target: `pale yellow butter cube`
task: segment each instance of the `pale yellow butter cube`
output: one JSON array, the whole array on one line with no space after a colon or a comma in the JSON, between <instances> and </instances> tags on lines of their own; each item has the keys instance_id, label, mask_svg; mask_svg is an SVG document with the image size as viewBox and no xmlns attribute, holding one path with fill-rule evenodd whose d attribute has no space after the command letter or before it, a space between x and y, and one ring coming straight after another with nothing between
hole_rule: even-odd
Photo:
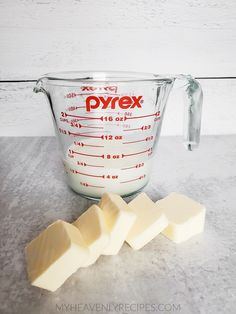
<instances>
[{"instance_id":1,"label":"pale yellow butter cube","mask_svg":"<svg viewBox=\"0 0 236 314\"><path fill-rule=\"evenodd\" d=\"M131 201L128 205L132 211L136 214L137 218L133 226L129 232L126 241L132 248L136 250L140 249L148 243L153 239L167 227L168 221L165 215L162 210L158 208L156 204L144 193L140 193L136 198Z\"/></svg>"},{"instance_id":2,"label":"pale yellow butter cube","mask_svg":"<svg viewBox=\"0 0 236 314\"><path fill-rule=\"evenodd\" d=\"M107 246L103 251L103 255L114 255L118 253L122 246L127 236L127 235L135 221L136 215L132 212L127 204L119 195L111 193L105 193L102 197L98 205L103 211L107 228L109 232L110 238L109 242Z\"/></svg>"},{"instance_id":3,"label":"pale yellow butter cube","mask_svg":"<svg viewBox=\"0 0 236 314\"><path fill-rule=\"evenodd\" d=\"M65 280L82 266L89 255L86 245L78 229L74 226L61 220L58 220L49 226L37 237L29 243L25 249L28 275L32 285L52 291L54 291L62 285L65 281Z\"/></svg>"},{"instance_id":4,"label":"pale yellow butter cube","mask_svg":"<svg viewBox=\"0 0 236 314\"><path fill-rule=\"evenodd\" d=\"M102 253L104 248L108 245L109 241L109 236L107 228L105 223L103 211L96 205L92 205L89 209L82 214L82 215L72 224L78 228L85 242L88 247L90 254L89 258L85 262L83 266L86 267L94 263Z\"/></svg>"},{"instance_id":5,"label":"pale yellow butter cube","mask_svg":"<svg viewBox=\"0 0 236 314\"><path fill-rule=\"evenodd\" d=\"M156 202L157 206L162 210L163 210L169 222L168 226L162 233L167 237L176 243L180 243L189 239L193 236L199 233L203 232L205 220L205 214L206 210L204 206L201 204L184 195L177 193L173 192L163 199Z\"/></svg>"}]
</instances>

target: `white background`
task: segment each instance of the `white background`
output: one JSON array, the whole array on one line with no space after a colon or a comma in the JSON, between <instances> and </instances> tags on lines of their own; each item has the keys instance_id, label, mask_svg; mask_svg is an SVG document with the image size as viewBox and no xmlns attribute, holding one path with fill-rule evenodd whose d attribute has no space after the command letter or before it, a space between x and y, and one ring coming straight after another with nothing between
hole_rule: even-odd
<instances>
[{"instance_id":1,"label":"white background","mask_svg":"<svg viewBox=\"0 0 236 314\"><path fill-rule=\"evenodd\" d=\"M35 79L48 72L66 70L128 70L158 73L184 73L199 77L236 77L236 0L144 0L140 1L128 0L86 0L51 1L45 0L0 0L0 136L37 136L54 134L48 106L43 95L32 93L33 83L22 81ZM200 79L204 92L204 100L202 130L202 134L225 134L236 133L236 79L222 79ZM182 111L179 90L171 95L163 128L162 134L167 135L181 134L181 121Z\"/></svg>"}]
</instances>

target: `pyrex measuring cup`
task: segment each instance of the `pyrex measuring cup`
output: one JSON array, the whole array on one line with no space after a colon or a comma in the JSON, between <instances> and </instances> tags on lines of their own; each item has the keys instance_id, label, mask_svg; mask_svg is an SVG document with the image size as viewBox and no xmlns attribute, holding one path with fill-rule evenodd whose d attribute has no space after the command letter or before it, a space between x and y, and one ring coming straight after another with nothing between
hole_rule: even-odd
<instances>
[{"instance_id":1,"label":"pyrex measuring cup","mask_svg":"<svg viewBox=\"0 0 236 314\"><path fill-rule=\"evenodd\" d=\"M69 186L75 191L84 197L97 199L106 191L117 193L124 197L131 195L139 191L148 183L163 119L167 99L175 80L180 79L185 82L186 92L184 143L187 149L191 150L198 146L200 134L202 91L199 83L190 76L179 75L171 77L151 74L126 72L64 72L48 74L38 80L34 92L42 92L46 95L51 108L55 128L61 148L62 156Z\"/></svg>"}]
</instances>

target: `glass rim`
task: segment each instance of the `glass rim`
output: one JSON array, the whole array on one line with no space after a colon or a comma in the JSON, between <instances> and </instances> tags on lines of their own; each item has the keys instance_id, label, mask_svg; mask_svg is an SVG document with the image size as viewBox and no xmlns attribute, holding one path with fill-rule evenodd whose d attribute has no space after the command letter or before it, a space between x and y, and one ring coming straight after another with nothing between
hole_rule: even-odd
<instances>
[{"instance_id":1,"label":"glass rim","mask_svg":"<svg viewBox=\"0 0 236 314\"><path fill-rule=\"evenodd\" d=\"M175 80L175 76L171 75L167 75L148 73L144 72L126 71L62 71L60 72L51 72L43 75L39 80L45 79L49 81L49 84L57 85L56 82L60 83L58 82L68 82L89 83L87 82L94 83L100 83L104 82L109 83L121 83L144 82L148 82L171 83Z\"/></svg>"}]
</instances>

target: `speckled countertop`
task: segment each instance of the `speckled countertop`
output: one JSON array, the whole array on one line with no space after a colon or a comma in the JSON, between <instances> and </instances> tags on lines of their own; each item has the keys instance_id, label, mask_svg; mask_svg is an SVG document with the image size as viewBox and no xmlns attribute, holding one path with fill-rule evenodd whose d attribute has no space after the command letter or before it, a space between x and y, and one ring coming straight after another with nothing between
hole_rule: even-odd
<instances>
[{"instance_id":1,"label":"speckled countertop","mask_svg":"<svg viewBox=\"0 0 236 314\"><path fill-rule=\"evenodd\" d=\"M193 153L184 150L180 138L170 137L161 138L156 157L151 181L144 191L155 201L173 191L181 192L207 205L207 215L205 232L182 244L176 245L161 235L136 253L125 244L117 257L102 256L95 265L78 271L56 292L52 293L31 286L27 279L24 251L25 245L50 223L59 218L71 222L90 205L91 201L81 198L65 185L63 169L58 156L55 138L0 138L0 302L0 313L19 313L23 314L34 313L123 313L202 313L211 314L236 313L236 258L235 254L236 232L236 136L214 136L210 137L202 137L200 148Z\"/></svg>"}]
</instances>

